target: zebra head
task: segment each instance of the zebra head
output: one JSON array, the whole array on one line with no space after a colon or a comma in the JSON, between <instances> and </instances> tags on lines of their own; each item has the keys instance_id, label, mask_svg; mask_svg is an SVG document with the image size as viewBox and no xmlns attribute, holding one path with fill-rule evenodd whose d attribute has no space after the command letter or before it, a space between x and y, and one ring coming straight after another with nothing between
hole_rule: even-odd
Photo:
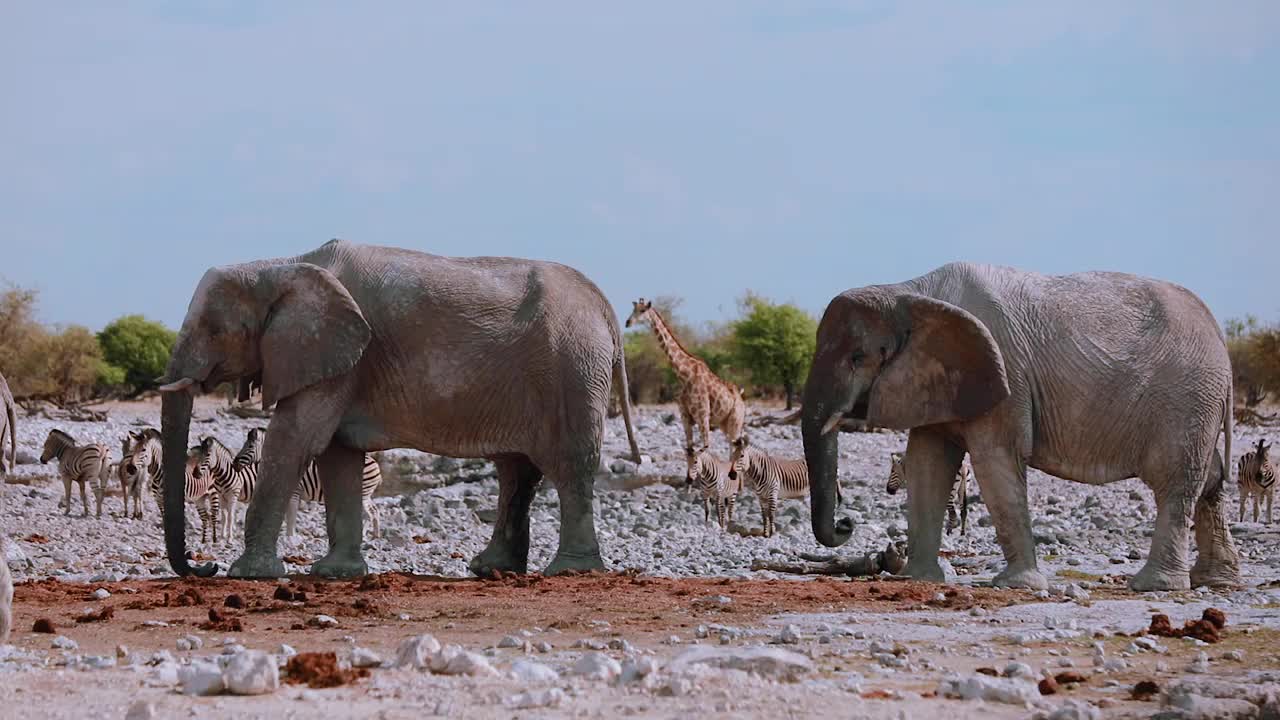
<instances>
[{"instance_id":1,"label":"zebra head","mask_svg":"<svg viewBox=\"0 0 1280 720\"><path fill-rule=\"evenodd\" d=\"M686 487L692 485L697 477L699 472L699 456L694 446L690 445L685 448L686 464L686 474L685 483Z\"/></svg>"},{"instance_id":2,"label":"zebra head","mask_svg":"<svg viewBox=\"0 0 1280 720\"><path fill-rule=\"evenodd\" d=\"M1266 463L1268 460L1268 455L1271 445L1265 443L1265 439L1259 438L1257 445L1256 454L1259 463Z\"/></svg>"},{"instance_id":3,"label":"zebra head","mask_svg":"<svg viewBox=\"0 0 1280 720\"><path fill-rule=\"evenodd\" d=\"M645 322L647 313L652 309L652 301L647 301L644 297L633 302L633 311L625 322L625 327L630 328L634 322Z\"/></svg>"},{"instance_id":4,"label":"zebra head","mask_svg":"<svg viewBox=\"0 0 1280 720\"><path fill-rule=\"evenodd\" d=\"M73 437L67 433L59 429L52 429L47 437L43 447L40 462L46 463L55 458L60 458L67 449L75 447L76 443Z\"/></svg>"},{"instance_id":5,"label":"zebra head","mask_svg":"<svg viewBox=\"0 0 1280 720\"><path fill-rule=\"evenodd\" d=\"M737 480L739 473L744 473L748 470L746 466L747 460L747 452L750 444L747 436L745 433L731 443L731 453L729 461L729 467L728 476L730 480Z\"/></svg>"}]
</instances>

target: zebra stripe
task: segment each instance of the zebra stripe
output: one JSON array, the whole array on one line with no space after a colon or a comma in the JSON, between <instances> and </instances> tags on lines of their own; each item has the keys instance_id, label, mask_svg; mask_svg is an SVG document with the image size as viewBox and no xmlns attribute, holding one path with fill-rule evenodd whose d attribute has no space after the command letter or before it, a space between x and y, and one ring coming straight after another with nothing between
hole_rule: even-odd
<instances>
[{"instance_id":1,"label":"zebra stripe","mask_svg":"<svg viewBox=\"0 0 1280 720\"><path fill-rule=\"evenodd\" d=\"M1238 461L1238 480L1241 491L1239 521L1244 522L1246 504L1249 498L1253 498L1253 522L1258 522L1260 502L1265 499L1267 508L1266 517L1266 524L1272 524L1272 507L1276 478L1275 469L1269 459L1269 446L1263 439L1259 439L1256 448L1244 454Z\"/></svg>"},{"instance_id":2,"label":"zebra stripe","mask_svg":"<svg viewBox=\"0 0 1280 720\"><path fill-rule=\"evenodd\" d=\"M114 465L115 473L121 484L124 500L124 510L126 518L130 516L129 509L130 498L133 500L134 508L132 517L140 520L143 516L143 504L142 500L144 488L143 474L135 460L130 437L126 436L122 441L122 454L120 462Z\"/></svg>"},{"instance_id":3,"label":"zebra stripe","mask_svg":"<svg viewBox=\"0 0 1280 720\"><path fill-rule=\"evenodd\" d=\"M717 522L721 528L727 528L733 517L736 498L742 487L740 479L731 476L729 462L721 460L706 450L697 452L691 447L686 449L687 468L686 483L697 485L703 498L704 512L704 522L710 522L710 508L713 503L716 509Z\"/></svg>"},{"instance_id":4,"label":"zebra stripe","mask_svg":"<svg viewBox=\"0 0 1280 720\"><path fill-rule=\"evenodd\" d=\"M103 500L110 462L108 447L100 444L77 445L73 437L61 430L55 429L50 431L43 448L41 462L46 463L54 458L58 459L59 473L64 485L65 515L70 515L71 487L73 482L78 483L85 517L89 514L86 489L86 482L95 482L96 516L101 518Z\"/></svg>"},{"instance_id":5,"label":"zebra stripe","mask_svg":"<svg viewBox=\"0 0 1280 720\"><path fill-rule=\"evenodd\" d=\"M946 510L946 534L952 533L958 525L963 536L967 533L968 495L968 486L972 478L972 469L967 455L963 460L954 479ZM893 452L891 458L889 478L885 488L887 493L892 495L905 486L904 453ZM960 508L957 518L957 504Z\"/></svg>"},{"instance_id":6,"label":"zebra stripe","mask_svg":"<svg viewBox=\"0 0 1280 720\"><path fill-rule=\"evenodd\" d=\"M201 543L207 542L211 534L213 543L217 543L218 530L216 521L219 516L220 499L213 485L213 476L200 459L200 445L189 447L184 470L184 501L195 505L201 521ZM130 432L131 452L135 465L143 476L142 480L148 484L157 505L159 517L163 523L164 505L163 497L164 479L161 433L153 428L146 428L141 431Z\"/></svg>"},{"instance_id":7,"label":"zebra stripe","mask_svg":"<svg viewBox=\"0 0 1280 720\"><path fill-rule=\"evenodd\" d=\"M735 467L745 478L744 483L754 491L760 502L765 537L771 537L775 532L775 517L778 500L807 497L810 486L807 465L804 459L781 460L743 442L741 448L735 450L735 455L739 458ZM836 490L838 502L842 502L842 490L837 482Z\"/></svg>"},{"instance_id":8,"label":"zebra stripe","mask_svg":"<svg viewBox=\"0 0 1280 720\"><path fill-rule=\"evenodd\" d=\"M298 488L291 498L286 511L286 532L290 539L294 538L297 511L301 501L324 503L323 489L317 466L313 459L308 465L299 482ZM373 494L382 482L381 468L375 458L366 452L362 469L361 496L363 511L366 523L371 524L373 537L380 537L380 518L371 500Z\"/></svg>"},{"instance_id":9,"label":"zebra stripe","mask_svg":"<svg viewBox=\"0 0 1280 720\"><path fill-rule=\"evenodd\" d=\"M263 428L253 428L249 432L240 451L233 456L231 452L223 443L213 436L202 437L200 445L200 461L209 469L221 508L218 521L223 531L224 539L229 539L235 531L237 501L249 502L256 487L262 442L265 432Z\"/></svg>"}]
</instances>

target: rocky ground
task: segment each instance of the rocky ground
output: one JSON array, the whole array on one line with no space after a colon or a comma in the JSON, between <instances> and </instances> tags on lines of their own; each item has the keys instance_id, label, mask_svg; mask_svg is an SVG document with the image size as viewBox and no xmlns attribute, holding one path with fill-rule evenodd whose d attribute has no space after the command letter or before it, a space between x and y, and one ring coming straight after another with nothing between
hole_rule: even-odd
<instances>
[{"instance_id":1,"label":"rocky ground","mask_svg":"<svg viewBox=\"0 0 1280 720\"><path fill-rule=\"evenodd\" d=\"M1150 491L1137 480L1093 488L1032 473L1028 481L1042 568L1056 585L1048 594L983 587L1002 564L988 516L974 487L967 535L951 534L943 547L956 583L940 587L879 578L813 580L751 570L754 564L833 554L812 540L807 502L784 502L773 539L751 535L761 524L755 499L742 496L732 533L704 522L700 499L683 488L682 430L669 407L641 408L636 426L647 461L637 468L626 461L621 419L611 420L597 485L597 528L612 574L598 577L469 580L465 564L488 540L497 493L491 464L398 451L379 454L386 480L376 500L383 534L365 542L371 571L387 574L364 583L310 581L303 573L325 550L321 509L303 509L296 536L280 546L296 577L286 584L174 579L168 569L153 504L142 520L122 519L118 489L107 496L104 518L83 518L77 491L69 518L59 508L62 490L53 465L20 464L10 478L0 519L16 583L14 645L0 648L0 707L24 708L23 717L114 717L399 716L728 716L949 717L1260 717L1270 690L1280 690L1280 531L1250 521L1232 526L1251 586L1240 590L1134 594L1123 587L1147 551L1154 513ZM902 433L842 435L840 477L856 530L841 558L878 550L905 534L904 496L883 493L890 452L906 446ZM104 442L116 452L127 429L158 422L158 406L141 403L112 407L106 423L59 423L34 417L19 420L19 454L32 461L55 423L82 441ZM1161 612L1178 628L1210 607L1226 612L1219 642L1138 634ZM545 486L533 505L531 567L545 566L554 551L558 525L555 493ZM192 433L215 435L234 448L257 422L230 418L202 401ZM752 442L785 457L802 453L797 427L752 429ZM200 544L198 518L188 513L188 545L224 567L239 554L240 541ZM1241 428L1233 444L1238 456L1256 436ZM324 671L324 652L334 653L338 666ZM1133 693L1140 682L1154 683L1151 693Z\"/></svg>"}]
</instances>

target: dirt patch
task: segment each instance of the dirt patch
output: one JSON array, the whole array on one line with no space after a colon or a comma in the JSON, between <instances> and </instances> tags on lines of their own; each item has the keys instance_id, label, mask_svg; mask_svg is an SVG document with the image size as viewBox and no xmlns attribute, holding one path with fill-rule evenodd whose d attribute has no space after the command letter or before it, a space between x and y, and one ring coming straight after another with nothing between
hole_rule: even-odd
<instances>
[{"instance_id":1,"label":"dirt patch","mask_svg":"<svg viewBox=\"0 0 1280 720\"><path fill-rule=\"evenodd\" d=\"M35 544L47 544L50 540L46 537L39 534L31 534L24 538L24 542Z\"/></svg>"},{"instance_id":2,"label":"dirt patch","mask_svg":"<svg viewBox=\"0 0 1280 720\"><path fill-rule=\"evenodd\" d=\"M247 604L243 597L234 593L227 596L223 603L225 607L235 609L245 609Z\"/></svg>"},{"instance_id":3,"label":"dirt patch","mask_svg":"<svg viewBox=\"0 0 1280 720\"><path fill-rule=\"evenodd\" d=\"M32 632L44 634L56 634L56 627L52 621L46 618L38 618L33 624Z\"/></svg>"},{"instance_id":4,"label":"dirt patch","mask_svg":"<svg viewBox=\"0 0 1280 720\"><path fill-rule=\"evenodd\" d=\"M301 653L289 659L285 669L285 681L292 684L305 684L312 688L326 688L344 685L369 675L368 669L344 669L339 666L335 652L324 652L322 653Z\"/></svg>"},{"instance_id":5,"label":"dirt patch","mask_svg":"<svg viewBox=\"0 0 1280 720\"><path fill-rule=\"evenodd\" d=\"M245 630L242 621L237 617L225 615L214 608L210 607L208 610L208 621L200 624L198 628L208 631L231 632L241 632Z\"/></svg>"},{"instance_id":6,"label":"dirt patch","mask_svg":"<svg viewBox=\"0 0 1280 720\"><path fill-rule=\"evenodd\" d=\"M1160 693L1160 687L1156 682L1149 680L1142 680L1135 684L1131 692L1131 699L1142 702L1151 701L1154 697Z\"/></svg>"}]
</instances>

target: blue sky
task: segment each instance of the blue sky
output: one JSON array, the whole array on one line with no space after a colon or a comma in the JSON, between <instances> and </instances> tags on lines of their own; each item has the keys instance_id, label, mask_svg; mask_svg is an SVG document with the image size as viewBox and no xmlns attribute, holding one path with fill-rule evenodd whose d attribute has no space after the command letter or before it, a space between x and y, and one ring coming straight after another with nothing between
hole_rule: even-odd
<instances>
[{"instance_id":1,"label":"blue sky","mask_svg":"<svg viewBox=\"0 0 1280 720\"><path fill-rule=\"evenodd\" d=\"M746 288L820 312L832 295L849 287L907 279L956 258L1055 272L1120 269L1174 280L1198 292L1221 319L1249 312L1280 321L1276 268L1280 252L1280 2L1122 2L649 2L643 3L245 2L11 2L0 8L0 277L40 289L42 320L101 326L118 315L137 311L177 327L200 275L209 266L302 252L335 237L454 255L512 255L552 259L578 267L599 284L624 317L634 297L679 294L692 321L723 319Z\"/></svg>"}]
</instances>

